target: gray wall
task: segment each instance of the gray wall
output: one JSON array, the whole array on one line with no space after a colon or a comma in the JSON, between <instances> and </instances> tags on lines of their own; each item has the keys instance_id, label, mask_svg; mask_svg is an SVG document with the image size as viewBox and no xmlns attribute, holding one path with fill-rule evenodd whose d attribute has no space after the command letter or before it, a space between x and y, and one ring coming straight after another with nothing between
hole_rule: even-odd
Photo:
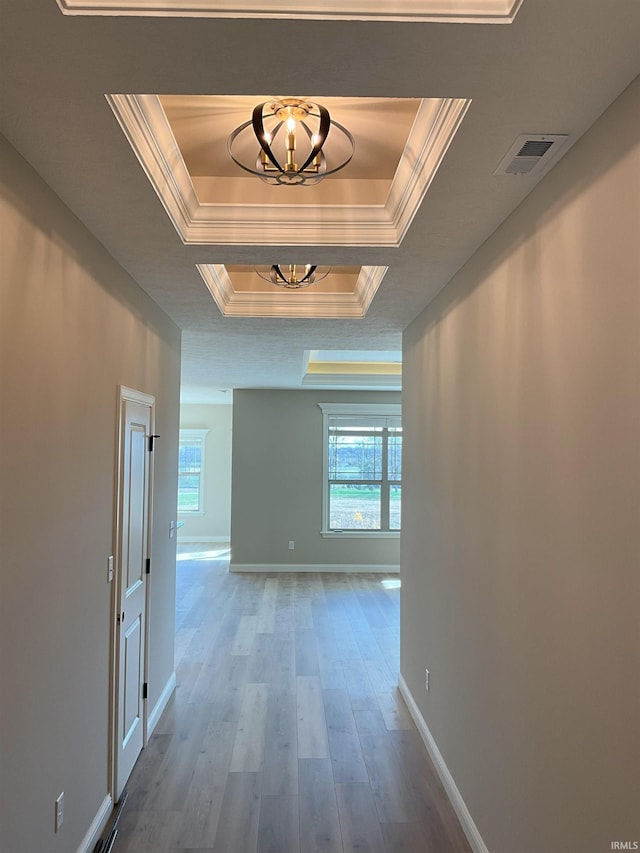
<instances>
[{"instance_id":1,"label":"gray wall","mask_svg":"<svg viewBox=\"0 0 640 853\"><path fill-rule=\"evenodd\" d=\"M187 541L230 540L231 492L231 463L232 405L220 404L182 404L180 412L180 429L209 429L205 442L205 467L203 483L204 515L180 514L179 520L184 522L177 539Z\"/></svg>"},{"instance_id":2,"label":"gray wall","mask_svg":"<svg viewBox=\"0 0 640 853\"><path fill-rule=\"evenodd\" d=\"M12 148L0 137L0 220L2 279L0 287L1 467L0 545L2 552L0 687L0 849L9 853L75 853L108 791L109 644L111 587L107 582L107 556L113 553L114 474L118 384L124 384L156 396L156 443L154 500L153 571L151 583L149 704L152 709L172 673L175 593L175 541L168 541L168 523L175 518L180 356L180 332L124 272ZM54 800L65 790L65 823L54 836Z\"/></svg>"},{"instance_id":3,"label":"gray wall","mask_svg":"<svg viewBox=\"0 0 640 853\"><path fill-rule=\"evenodd\" d=\"M400 402L400 393L390 392L282 391L243 390L234 392L232 471L232 512L231 535L232 564L286 564L337 565L399 565L399 539L322 538L320 534L322 515L322 414L317 402ZM288 540L296 541L295 551L288 551Z\"/></svg>"},{"instance_id":4,"label":"gray wall","mask_svg":"<svg viewBox=\"0 0 640 853\"><path fill-rule=\"evenodd\" d=\"M408 329L404 338L404 392L405 463L402 558L402 672L491 853L603 853L614 840L640 840L637 773L640 766L640 571L639 567L640 425L640 86L638 79L474 256L434 302ZM431 691L424 692L424 667L431 670Z\"/></svg>"}]
</instances>

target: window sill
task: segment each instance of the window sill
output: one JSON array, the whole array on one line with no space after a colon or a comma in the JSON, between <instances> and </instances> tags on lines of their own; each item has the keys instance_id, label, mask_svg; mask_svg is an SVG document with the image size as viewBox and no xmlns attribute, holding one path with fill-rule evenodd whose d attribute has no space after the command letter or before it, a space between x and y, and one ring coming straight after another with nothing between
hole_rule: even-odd
<instances>
[{"instance_id":1,"label":"window sill","mask_svg":"<svg viewBox=\"0 0 640 853\"><path fill-rule=\"evenodd\" d=\"M203 517L205 514L203 510L201 511L178 511L177 515L184 518L195 517Z\"/></svg>"},{"instance_id":2,"label":"window sill","mask_svg":"<svg viewBox=\"0 0 640 853\"><path fill-rule=\"evenodd\" d=\"M396 539L400 538L401 531L355 530L346 530L342 531L330 530L321 530L320 535L324 538L381 538Z\"/></svg>"}]
</instances>

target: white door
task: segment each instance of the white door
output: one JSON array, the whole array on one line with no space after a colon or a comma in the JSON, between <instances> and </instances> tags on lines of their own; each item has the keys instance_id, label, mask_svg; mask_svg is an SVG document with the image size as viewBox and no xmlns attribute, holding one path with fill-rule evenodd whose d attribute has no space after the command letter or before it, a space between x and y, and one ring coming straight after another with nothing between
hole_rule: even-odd
<instances>
[{"instance_id":1,"label":"white door","mask_svg":"<svg viewBox=\"0 0 640 853\"><path fill-rule=\"evenodd\" d=\"M144 743L145 707L144 688L145 684L147 583L146 564L149 546L151 454L148 449L149 437L152 431L153 402L144 401L145 395L130 393L139 399L128 399L123 388L121 399L118 541L118 585L116 591L115 631L117 664L116 675L116 687L115 800L119 798Z\"/></svg>"}]
</instances>

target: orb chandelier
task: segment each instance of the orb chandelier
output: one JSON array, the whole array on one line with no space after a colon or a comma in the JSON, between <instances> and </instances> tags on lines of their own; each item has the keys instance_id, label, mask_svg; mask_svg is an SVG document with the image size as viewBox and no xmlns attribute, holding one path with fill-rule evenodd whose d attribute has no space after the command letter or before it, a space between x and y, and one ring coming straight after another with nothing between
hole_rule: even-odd
<instances>
[{"instance_id":1,"label":"orb chandelier","mask_svg":"<svg viewBox=\"0 0 640 853\"><path fill-rule=\"evenodd\" d=\"M295 98L283 98L258 104L253 109L252 118L235 129L228 138L227 147L229 154L237 165L271 185L314 185L326 177L344 168L352 159L355 148L353 137L345 127L333 120L325 106ZM333 153L325 152L329 132L333 130L332 143L337 143L338 151ZM252 155L244 155L247 150L255 151L255 161Z\"/></svg>"},{"instance_id":2,"label":"orb chandelier","mask_svg":"<svg viewBox=\"0 0 640 853\"><path fill-rule=\"evenodd\" d=\"M303 266L293 265L284 266L280 265L273 265L268 268L255 267L257 274L263 279L283 288L295 290L305 288L324 279L330 272L331 267L318 268L318 265L308 265Z\"/></svg>"}]
</instances>

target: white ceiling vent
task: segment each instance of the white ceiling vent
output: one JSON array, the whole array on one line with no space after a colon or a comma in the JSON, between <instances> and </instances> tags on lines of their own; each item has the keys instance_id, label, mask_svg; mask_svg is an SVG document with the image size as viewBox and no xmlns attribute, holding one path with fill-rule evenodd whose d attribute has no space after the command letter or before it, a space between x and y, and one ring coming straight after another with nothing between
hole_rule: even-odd
<instances>
[{"instance_id":1,"label":"white ceiling vent","mask_svg":"<svg viewBox=\"0 0 640 853\"><path fill-rule=\"evenodd\" d=\"M556 158L568 138L568 134L523 134L517 138L494 172L493 175L530 175L540 171Z\"/></svg>"}]
</instances>

